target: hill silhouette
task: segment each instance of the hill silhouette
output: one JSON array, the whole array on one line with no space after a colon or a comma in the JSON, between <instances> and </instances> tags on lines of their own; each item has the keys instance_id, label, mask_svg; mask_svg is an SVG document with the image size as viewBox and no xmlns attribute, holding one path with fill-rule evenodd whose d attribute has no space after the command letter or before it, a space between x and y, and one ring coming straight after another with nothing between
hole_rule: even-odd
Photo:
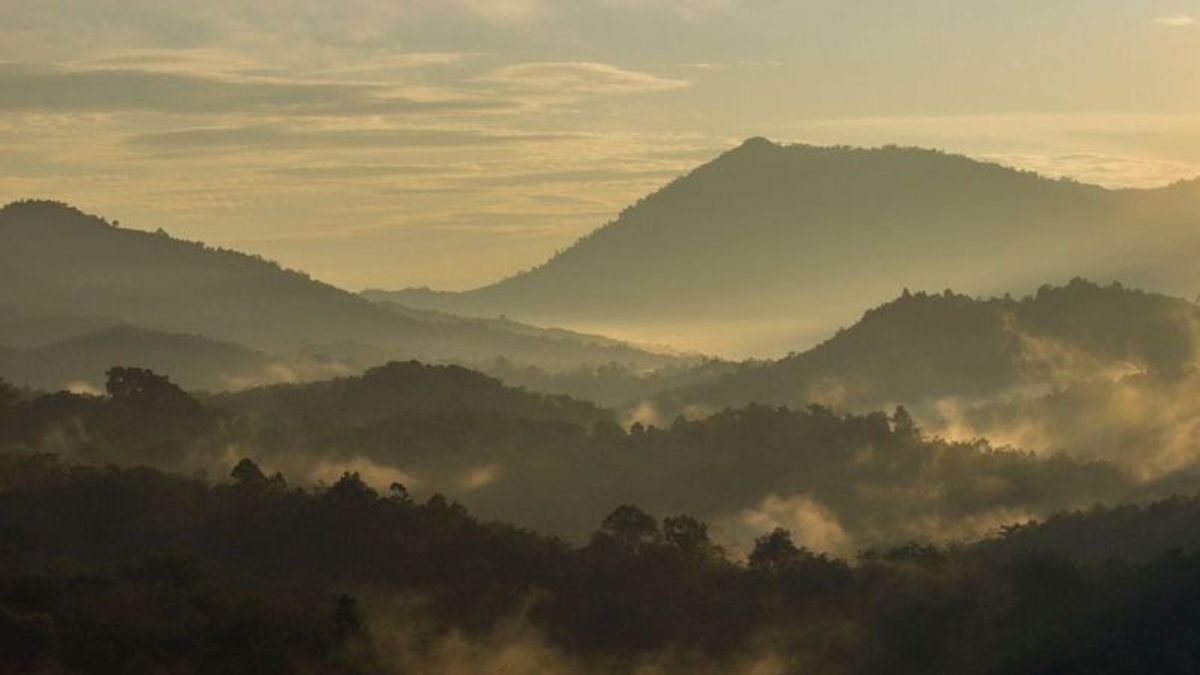
<instances>
[{"instance_id":1,"label":"hill silhouette","mask_svg":"<svg viewBox=\"0 0 1200 675\"><path fill-rule=\"evenodd\" d=\"M118 325L37 347L0 352L0 374L11 380L42 389L57 390L71 387L100 388L103 384L106 371L114 365L135 366L173 374L180 384L189 389L219 390L277 379L280 374L270 372L275 361L265 354L236 345L193 335L156 332L125 325Z\"/></svg>"},{"instance_id":2,"label":"hill silhouette","mask_svg":"<svg viewBox=\"0 0 1200 675\"><path fill-rule=\"evenodd\" d=\"M815 553L781 527L757 539L744 562L716 547L705 523L685 513L661 518L630 504L610 508L585 545L575 546L503 523L486 523L441 495L417 503L400 484L380 492L349 471L327 487L292 487L283 474L266 475L254 461L241 460L222 482L168 475L152 469L83 466L44 455L0 455L0 531L6 535L0 574L0 666L4 672L94 672L579 673L669 672L678 674L783 672L924 673L1187 673L1200 656L1200 557L1196 550L1197 507L1166 502L1145 509L1162 520L1114 510L1120 521L1144 521L1156 531L1150 538L1100 516L1078 526L1031 526L1008 541L946 547L915 544L865 551L852 560ZM1132 550L1114 547L1094 556L1070 555L1087 529L1134 545ZM1161 553L1162 534L1183 534L1177 547ZM1050 544L1028 552L1024 542Z\"/></svg>"},{"instance_id":3,"label":"hill silhouette","mask_svg":"<svg viewBox=\"0 0 1200 675\"><path fill-rule=\"evenodd\" d=\"M852 408L895 403L914 405L947 397L981 399L1017 390L1044 390L1094 378L1145 373L1156 376L1176 376L1190 368L1196 355L1193 328L1200 323L1200 307L1189 301L1112 284L1103 286L1078 278L1063 286L1043 286L1034 294L1018 299L1007 297L977 299L947 291L935 294L904 292L901 297L864 313L859 321L811 349L776 361L747 365L716 380L674 392L678 401L714 407L752 402L800 405L817 402Z\"/></svg>"},{"instance_id":4,"label":"hill silhouette","mask_svg":"<svg viewBox=\"0 0 1200 675\"><path fill-rule=\"evenodd\" d=\"M872 149L778 145L758 137L700 167L639 202L542 265L492 285L462 293L440 293L426 289L368 295L412 305L469 313L503 312L519 319L627 328L641 324L727 322L726 329L744 334L747 342L774 330L771 346L778 348L850 320L849 309L868 305L900 288L956 288L978 294L1030 290L1047 278L1076 275L1111 278L1191 296L1200 286L1200 275L1191 263L1200 243L1193 233L1200 218L1200 181L1156 190L1112 190L1038 175L931 150L895 147ZM680 345L693 348L713 341L713 335L684 333Z\"/></svg>"},{"instance_id":5,"label":"hill silhouette","mask_svg":"<svg viewBox=\"0 0 1200 675\"><path fill-rule=\"evenodd\" d=\"M425 360L482 360L501 356L552 367L616 361L651 366L676 360L672 357L652 354L618 342L502 322L433 318L387 308L258 257L177 239L166 234L125 229L58 202L26 201L0 207L0 307L7 317L0 329L0 345L32 347L38 336L63 339L62 329L72 320L87 326L87 317L110 317L111 323L124 323L155 331L201 335L276 355L296 352L369 354L376 363L390 358L421 358Z\"/></svg>"},{"instance_id":6,"label":"hill silhouette","mask_svg":"<svg viewBox=\"0 0 1200 675\"><path fill-rule=\"evenodd\" d=\"M530 420L557 421L588 426L610 418L610 413L590 403L563 396L553 396L507 387L497 380L478 372L457 366L433 366L412 361L394 362L367 370L361 375L307 383L271 385L218 395L212 398L214 405L232 411L276 418L303 419L306 423L362 425L401 415L427 415L460 412L501 415Z\"/></svg>"}]
</instances>

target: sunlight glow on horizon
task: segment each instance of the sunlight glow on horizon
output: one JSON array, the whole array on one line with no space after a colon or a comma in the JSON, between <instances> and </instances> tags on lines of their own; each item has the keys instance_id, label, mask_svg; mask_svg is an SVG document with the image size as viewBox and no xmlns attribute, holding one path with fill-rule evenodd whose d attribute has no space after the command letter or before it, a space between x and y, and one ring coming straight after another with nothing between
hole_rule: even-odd
<instances>
[{"instance_id":1,"label":"sunlight glow on horizon","mask_svg":"<svg viewBox=\"0 0 1200 675\"><path fill-rule=\"evenodd\" d=\"M625 207L750 136L763 135L783 144L921 145L1110 187L1150 187L1200 175L1200 75L1187 65L1200 59L1191 3L1151 2L1084 15L1082 0L1019 11L1004 3L982 2L969 11L945 0L923 0L907 11L870 2L768 6L744 0L593 0L568 7L538 0L452 2L355 0L340 8L306 2L269 17L247 1L159 9L147 0L113 4L63 0L51 12L32 0L18 0L0 34L0 202L36 196L59 199L135 226L259 253L346 288L425 286L465 290L532 266L613 218Z\"/></svg>"}]
</instances>

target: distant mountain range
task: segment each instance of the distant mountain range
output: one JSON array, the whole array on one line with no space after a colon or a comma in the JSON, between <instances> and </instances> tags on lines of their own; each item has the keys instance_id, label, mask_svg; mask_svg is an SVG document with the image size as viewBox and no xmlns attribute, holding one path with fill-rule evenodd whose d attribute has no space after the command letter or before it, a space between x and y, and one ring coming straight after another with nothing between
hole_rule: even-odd
<instances>
[{"instance_id":1,"label":"distant mountain range","mask_svg":"<svg viewBox=\"0 0 1200 675\"><path fill-rule=\"evenodd\" d=\"M208 388L239 380L260 381L271 362L342 362L344 369L359 369L398 357L430 361L478 362L500 357L551 368L615 362L646 368L681 361L677 356L653 353L618 341L561 330L547 330L510 321L469 319L375 303L254 256L180 240L164 234L124 229L60 203L28 200L0 208L0 343L11 350L0 364L0 376L41 385L91 378L107 365L151 365L173 374L184 386ZM101 363L104 358L122 359L122 363Z\"/></svg>"},{"instance_id":2,"label":"distant mountain range","mask_svg":"<svg viewBox=\"0 0 1200 675\"><path fill-rule=\"evenodd\" d=\"M418 289L394 292L368 291L366 297L392 300L409 306L483 315L505 314L520 320L587 326L617 335L669 335L682 347L705 350L732 344L732 350L759 354L815 338L850 320L855 310L896 294L901 288L952 288L971 293L1026 292L1047 279L1076 275L1121 281L1191 297L1200 289L1200 180L1152 190L1112 190L1038 175L931 150L893 147L870 149L778 145L757 137L669 184L538 267L485 287L459 294Z\"/></svg>"}]
</instances>

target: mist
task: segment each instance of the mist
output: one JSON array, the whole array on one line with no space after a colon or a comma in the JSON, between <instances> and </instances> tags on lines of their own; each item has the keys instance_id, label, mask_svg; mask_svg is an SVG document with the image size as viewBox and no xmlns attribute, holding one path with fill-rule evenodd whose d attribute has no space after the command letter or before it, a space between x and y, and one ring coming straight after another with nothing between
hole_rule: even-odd
<instances>
[{"instance_id":1,"label":"mist","mask_svg":"<svg viewBox=\"0 0 1200 675\"><path fill-rule=\"evenodd\" d=\"M947 675L1192 673L1200 662L1200 106L1200 8L1151 2L764 2L744 0L345 0L341 2L6 0L0 31L0 673L338 673L348 675Z\"/></svg>"}]
</instances>

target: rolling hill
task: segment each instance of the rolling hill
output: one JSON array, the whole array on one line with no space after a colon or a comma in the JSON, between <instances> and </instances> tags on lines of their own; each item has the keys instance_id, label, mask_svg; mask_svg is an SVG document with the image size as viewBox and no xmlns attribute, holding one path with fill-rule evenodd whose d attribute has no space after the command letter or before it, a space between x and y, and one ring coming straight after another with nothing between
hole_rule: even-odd
<instances>
[{"instance_id":1,"label":"rolling hill","mask_svg":"<svg viewBox=\"0 0 1200 675\"><path fill-rule=\"evenodd\" d=\"M46 390L75 389L102 389L107 369L116 366L133 366L169 373L185 388L218 390L279 379L280 374L271 371L276 362L265 354L236 345L193 335L161 333L128 326L113 326L38 347L0 351L0 376L11 381Z\"/></svg>"},{"instance_id":2,"label":"rolling hill","mask_svg":"<svg viewBox=\"0 0 1200 675\"><path fill-rule=\"evenodd\" d=\"M1044 286L1028 297L978 299L952 293L909 293L865 313L858 322L811 349L774 361L749 365L707 383L675 391L670 398L689 405L715 408L752 402L802 406L815 401L850 409L892 404L918 405L946 398L980 400L1008 393L1042 392L1098 378L1115 379L1135 374L1171 378L1189 371L1196 361L1195 327L1200 325L1200 306L1186 300L1127 288L1117 284L1103 286L1078 278L1063 286Z\"/></svg>"},{"instance_id":3,"label":"rolling hill","mask_svg":"<svg viewBox=\"0 0 1200 675\"><path fill-rule=\"evenodd\" d=\"M370 369L360 375L307 383L270 385L217 395L209 399L213 405L232 411L276 418L300 419L328 424L363 425L401 415L430 415L454 413L490 414L525 419L589 425L609 419L612 414L591 403L562 396L552 396L509 387L481 373L457 366L433 366L410 361L390 363Z\"/></svg>"},{"instance_id":4,"label":"rolling hill","mask_svg":"<svg viewBox=\"0 0 1200 675\"><path fill-rule=\"evenodd\" d=\"M445 293L421 289L366 294L412 306L475 314L505 313L518 319L595 328L607 334L669 336L682 348L764 355L816 337L852 319L852 308L867 306L904 288L953 288L972 293L1026 292L1046 279L1077 275L1109 278L1192 297L1200 287L1200 275L1192 261L1200 250L1200 180L1154 190L1112 190L1038 175L931 150L891 147L872 149L778 145L758 137L700 167L639 202L542 265L489 286L462 293Z\"/></svg>"},{"instance_id":5,"label":"rolling hill","mask_svg":"<svg viewBox=\"0 0 1200 675\"><path fill-rule=\"evenodd\" d=\"M416 358L433 361L480 361L501 356L546 367L567 367L613 361L647 367L678 361L676 357L651 353L620 342L520 325L513 322L466 320L404 311L375 303L257 257L173 238L165 234L124 229L60 203L30 200L0 207L0 308L6 319L0 326L0 345L30 347L70 337L69 325L77 325L80 334L96 329L94 317L158 332L195 334L277 356L303 352L310 356L346 357L361 368L391 358ZM359 362L363 354L372 361Z\"/></svg>"}]
</instances>

